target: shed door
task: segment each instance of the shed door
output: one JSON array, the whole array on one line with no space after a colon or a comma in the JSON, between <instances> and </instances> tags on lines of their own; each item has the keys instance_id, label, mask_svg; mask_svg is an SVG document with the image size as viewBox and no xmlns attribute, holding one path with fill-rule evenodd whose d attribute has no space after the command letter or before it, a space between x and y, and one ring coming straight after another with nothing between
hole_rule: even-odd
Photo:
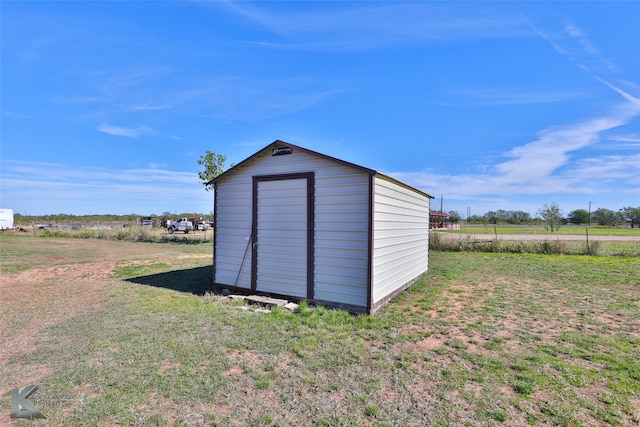
<instances>
[{"instance_id":1,"label":"shed door","mask_svg":"<svg viewBox=\"0 0 640 427\"><path fill-rule=\"evenodd\" d=\"M252 290L304 298L313 298L313 174L289 174L286 175L254 177L253 196L253 217Z\"/></svg>"}]
</instances>

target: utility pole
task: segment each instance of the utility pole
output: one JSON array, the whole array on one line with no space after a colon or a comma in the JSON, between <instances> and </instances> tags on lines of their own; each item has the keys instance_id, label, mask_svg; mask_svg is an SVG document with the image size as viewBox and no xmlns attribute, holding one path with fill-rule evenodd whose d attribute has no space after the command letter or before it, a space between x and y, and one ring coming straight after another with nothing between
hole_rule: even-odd
<instances>
[{"instance_id":1,"label":"utility pole","mask_svg":"<svg viewBox=\"0 0 640 427\"><path fill-rule=\"evenodd\" d=\"M589 230L591 219L591 201L589 201L589 218L588 223L586 229L586 240L587 252L590 256L591 255L591 251L589 243Z\"/></svg>"}]
</instances>

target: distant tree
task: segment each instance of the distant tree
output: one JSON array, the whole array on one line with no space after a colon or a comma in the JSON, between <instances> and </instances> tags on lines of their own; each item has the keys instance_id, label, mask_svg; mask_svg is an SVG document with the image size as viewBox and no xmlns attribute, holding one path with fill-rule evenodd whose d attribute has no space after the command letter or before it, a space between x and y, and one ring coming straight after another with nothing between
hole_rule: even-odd
<instances>
[{"instance_id":1,"label":"distant tree","mask_svg":"<svg viewBox=\"0 0 640 427\"><path fill-rule=\"evenodd\" d=\"M629 206L623 208L619 210L619 216L625 221L629 222L632 228L634 228L634 225L638 225L640 228L640 207L634 207Z\"/></svg>"},{"instance_id":2,"label":"distant tree","mask_svg":"<svg viewBox=\"0 0 640 427\"><path fill-rule=\"evenodd\" d=\"M496 212L496 216L498 221L507 222L509 222L510 212L502 209L498 209Z\"/></svg>"},{"instance_id":3,"label":"distant tree","mask_svg":"<svg viewBox=\"0 0 640 427\"><path fill-rule=\"evenodd\" d=\"M570 223L577 224L585 224L589 222L590 220L590 215L588 211L584 209L577 209L573 211L572 211L568 214L567 218Z\"/></svg>"},{"instance_id":4,"label":"distant tree","mask_svg":"<svg viewBox=\"0 0 640 427\"><path fill-rule=\"evenodd\" d=\"M124 215L123 214L123 219L128 222L132 224L138 223L137 222L140 216L139 214L131 213L132 214Z\"/></svg>"},{"instance_id":5,"label":"distant tree","mask_svg":"<svg viewBox=\"0 0 640 427\"><path fill-rule=\"evenodd\" d=\"M607 226L614 226L618 223L622 221L622 219L619 214L612 210L604 208L600 208L593 212L592 217L594 221L600 225Z\"/></svg>"},{"instance_id":6,"label":"distant tree","mask_svg":"<svg viewBox=\"0 0 640 427\"><path fill-rule=\"evenodd\" d=\"M518 224L527 223L531 218L530 214L528 212L520 211L512 211L510 217L510 223L514 224Z\"/></svg>"},{"instance_id":7,"label":"distant tree","mask_svg":"<svg viewBox=\"0 0 640 427\"><path fill-rule=\"evenodd\" d=\"M489 211L484 214L484 217L489 224L497 224L499 218L497 212L493 211Z\"/></svg>"},{"instance_id":8,"label":"distant tree","mask_svg":"<svg viewBox=\"0 0 640 427\"><path fill-rule=\"evenodd\" d=\"M470 223L484 224L486 221L485 217L484 216L476 215L471 215L468 219L467 217L467 222Z\"/></svg>"},{"instance_id":9,"label":"distant tree","mask_svg":"<svg viewBox=\"0 0 640 427\"><path fill-rule=\"evenodd\" d=\"M449 222L454 223L458 223L461 221L461 217L459 213L457 211L453 210L452 210L448 212L449 216Z\"/></svg>"},{"instance_id":10,"label":"distant tree","mask_svg":"<svg viewBox=\"0 0 640 427\"><path fill-rule=\"evenodd\" d=\"M199 165L204 166L204 170L199 172L198 173L201 182L207 191L211 190L212 186L208 183L219 175L224 172L225 168L226 156L207 150L206 151L204 156L203 154L197 162ZM232 163L230 167L234 167Z\"/></svg>"},{"instance_id":11,"label":"distant tree","mask_svg":"<svg viewBox=\"0 0 640 427\"><path fill-rule=\"evenodd\" d=\"M546 204L541 208L537 209L537 214L541 217L544 223L545 229L552 232L558 231L563 221L562 212L558 205L555 202L550 204Z\"/></svg>"}]
</instances>

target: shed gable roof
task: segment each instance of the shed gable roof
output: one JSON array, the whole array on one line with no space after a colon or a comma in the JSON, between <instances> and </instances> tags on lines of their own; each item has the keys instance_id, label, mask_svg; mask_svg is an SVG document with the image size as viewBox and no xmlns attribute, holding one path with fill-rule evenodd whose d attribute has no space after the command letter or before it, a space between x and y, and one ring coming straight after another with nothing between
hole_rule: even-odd
<instances>
[{"instance_id":1,"label":"shed gable roof","mask_svg":"<svg viewBox=\"0 0 640 427\"><path fill-rule=\"evenodd\" d=\"M288 147L305 152L312 155L317 156L366 173L370 175L394 182L401 186L421 194L430 198L433 198L433 196L399 181L389 176L380 173L372 169L368 168L349 162L314 151L280 140L276 140L270 144L234 166L213 179L207 184L215 184L220 181L231 175L240 169L246 167L253 160L260 156L264 153L275 149Z\"/></svg>"}]
</instances>

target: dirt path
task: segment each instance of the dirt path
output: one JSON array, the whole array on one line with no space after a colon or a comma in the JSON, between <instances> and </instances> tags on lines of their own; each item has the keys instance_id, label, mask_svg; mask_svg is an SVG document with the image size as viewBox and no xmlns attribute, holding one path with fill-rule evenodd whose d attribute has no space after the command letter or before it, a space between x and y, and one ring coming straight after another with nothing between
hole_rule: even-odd
<instances>
[{"instance_id":1,"label":"dirt path","mask_svg":"<svg viewBox=\"0 0 640 427\"><path fill-rule=\"evenodd\" d=\"M118 285L109 279L116 263L110 262L56 266L38 268L10 276L2 274L0 310L3 319L0 334L0 366L6 366L11 358L31 353L39 347L44 338L41 332L47 328L77 316L95 311L101 307L107 295L115 290ZM47 365L32 366L20 374L22 378L13 378L0 368L0 394L4 394L14 387L35 383L52 371Z\"/></svg>"},{"instance_id":2,"label":"dirt path","mask_svg":"<svg viewBox=\"0 0 640 427\"><path fill-rule=\"evenodd\" d=\"M58 240L26 240L3 242L3 264L20 263L24 259L35 260L36 265L30 265L26 270L14 273L0 272L0 395L4 395L14 387L35 382L50 373L50 369L45 365L30 368L29 372L23 372L21 378L15 378L3 370L10 359L35 351L46 337L42 335L47 328L73 318L98 310L105 305L110 295L126 290L123 282L114 278L114 270L119 266L140 263L150 259L171 262L171 259L210 256L201 254L182 254L178 248L170 245L160 246L141 243L115 242L88 239ZM0 425L5 425L4 420L0 414ZM37 256L27 254L36 250Z\"/></svg>"}]
</instances>

